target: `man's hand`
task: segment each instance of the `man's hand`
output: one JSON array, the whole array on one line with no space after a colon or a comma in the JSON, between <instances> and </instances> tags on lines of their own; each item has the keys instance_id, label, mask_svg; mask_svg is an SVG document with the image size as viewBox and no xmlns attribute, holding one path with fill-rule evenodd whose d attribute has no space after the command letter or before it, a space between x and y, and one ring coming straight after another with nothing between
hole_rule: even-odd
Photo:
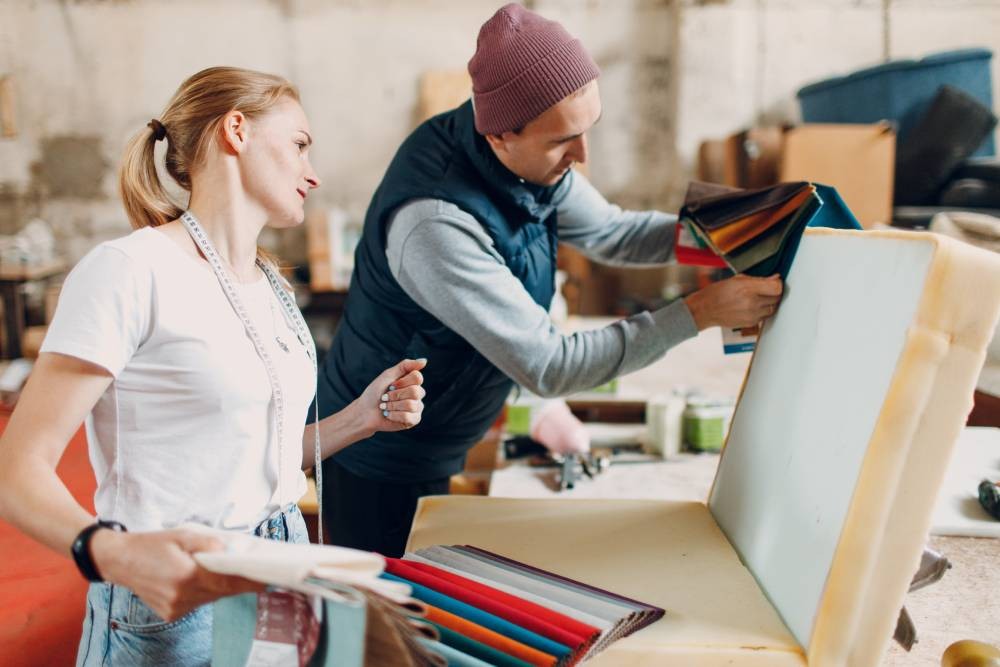
<instances>
[{"instance_id":1,"label":"man's hand","mask_svg":"<svg viewBox=\"0 0 1000 667\"><path fill-rule=\"evenodd\" d=\"M784 287L778 275L762 278L739 275L715 283L686 297L685 302L691 312L699 331L714 326L733 328L753 327L775 313Z\"/></svg>"},{"instance_id":2,"label":"man's hand","mask_svg":"<svg viewBox=\"0 0 1000 667\"><path fill-rule=\"evenodd\" d=\"M90 542L92 558L104 580L129 588L157 614L167 621L175 620L197 607L222 597L247 592L262 592L265 588L264 584L239 577L213 573L199 566L191 555L198 552L219 550L223 547L215 538L184 530L171 530L142 533L120 533L110 530L97 530Z\"/></svg>"}]
</instances>

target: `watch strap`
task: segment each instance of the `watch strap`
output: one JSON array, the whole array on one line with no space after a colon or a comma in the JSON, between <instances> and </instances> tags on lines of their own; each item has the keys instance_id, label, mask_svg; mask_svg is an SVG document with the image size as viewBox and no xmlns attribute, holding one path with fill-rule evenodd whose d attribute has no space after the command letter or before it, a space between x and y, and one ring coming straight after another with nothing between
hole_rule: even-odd
<instances>
[{"instance_id":1,"label":"watch strap","mask_svg":"<svg viewBox=\"0 0 1000 667\"><path fill-rule=\"evenodd\" d=\"M90 549L90 542L94 533L98 530L104 528L114 530L118 532L128 532L124 525L115 521L98 520L97 522L86 527L76 537L71 547L71 551L74 562L84 578L91 582L100 582L104 580L93 561Z\"/></svg>"}]
</instances>

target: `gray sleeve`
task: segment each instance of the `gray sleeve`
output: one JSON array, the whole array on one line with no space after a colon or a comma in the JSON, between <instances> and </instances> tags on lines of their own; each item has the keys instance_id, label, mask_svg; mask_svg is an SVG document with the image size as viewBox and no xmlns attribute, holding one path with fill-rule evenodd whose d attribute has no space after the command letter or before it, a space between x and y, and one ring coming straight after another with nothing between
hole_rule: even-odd
<instances>
[{"instance_id":1,"label":"gray sleeve","mask_svg":"<svg viewBox=\"0 0 1000 667\"><path fill-rule=\"evenodd\" d=\"M664 264L674 260L674 237L677 217L658 211L625 211L607 201L583 175L571 171L561 199L557 201L557 217L560 240L573 246L595 261L617 266Z\"/></svg>"},{"instance_id":2,"label":"gray sleeve","mask_svg":"<svg viewBox=\"0 0 1000 667\"><path fill-rule=\"evenodd\" d=\"M674 345L697 334L697 328L686 305L680 300L652 313L644 312L600 329L564 335L554 327L546 310L535 303L495 250L491 239L474 219L452 205L431 199L408 203L397 212L389 228L386 252L393 275L414 301L460 335L489 360L521 386L541 396L558 396L588 389L652 363Z\"/></svg>"}]
</instances>

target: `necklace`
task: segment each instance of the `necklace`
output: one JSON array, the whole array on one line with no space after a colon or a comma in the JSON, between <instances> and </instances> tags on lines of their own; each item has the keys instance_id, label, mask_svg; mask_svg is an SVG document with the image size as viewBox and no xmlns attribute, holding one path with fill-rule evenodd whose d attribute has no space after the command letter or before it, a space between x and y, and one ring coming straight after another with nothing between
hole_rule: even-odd
<instances>
[{"instance_id":1,"label":"necklace","mask_svg":"<svg viewBox=\"0 0 1000 667\"><path fill-rule=\"evenodd\" d=\"M281 338L280 333L282 324L285 324L287 329L287 323L283 317L279 318L277 315L275 309L274 300L269 293L267 297L271 313L271 317L274 328L274 339L279 348L285 353L289 353L290 349L286 342Z\"/></svg>"}]
</instances>

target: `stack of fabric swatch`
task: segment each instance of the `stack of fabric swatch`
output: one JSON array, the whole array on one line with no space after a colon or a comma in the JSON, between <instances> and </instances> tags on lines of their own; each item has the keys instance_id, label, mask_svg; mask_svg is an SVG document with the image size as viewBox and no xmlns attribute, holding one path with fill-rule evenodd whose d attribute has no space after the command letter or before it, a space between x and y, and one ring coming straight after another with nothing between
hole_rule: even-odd
<instances>
[{"instance_id":1,"label":"stack of fabric swatch","mask_svg":"<svg viewBox=\"0 0 1000 667\"><path fill-rule=\"evenodd\" d=\"M679 263L726 268L738 273L762 277L778 274L785 278L790 268L803 233L806 227L829 227L841 229L861 229L860 225L833 187L805 182L784 183L762 189L746 190L721 185L694 181L690 184L680 216L676 234L676 256Z\"/></svg>"},{"instance_id":2,"label":"stack of fabric swatch","mask_svg":"<svg viewBox=\"0 0 1000 667\"><path fill-rule=\"evenodd\" d=\"M407 554L401 559L387 559L384 578L409 584L414 597L429 608L423 620L438 629L440 640L428 646L444 656L451 665L479 667L484 664L522 667L526 665L545 667L572 665L594 655L616 640L653 623L664 615L663 609L627 598L470 546L434 546Z\"/></svg>"}]
</instances>

